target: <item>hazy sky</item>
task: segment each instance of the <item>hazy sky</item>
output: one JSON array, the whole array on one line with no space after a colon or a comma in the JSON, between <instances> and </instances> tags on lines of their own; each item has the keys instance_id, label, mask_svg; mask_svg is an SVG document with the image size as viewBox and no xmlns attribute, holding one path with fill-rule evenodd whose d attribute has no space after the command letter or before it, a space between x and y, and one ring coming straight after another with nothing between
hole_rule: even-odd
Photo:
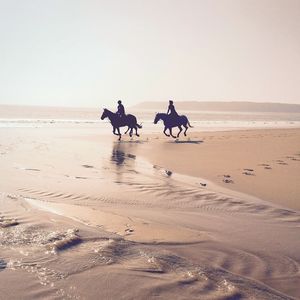
<instances>
[{"instance_id":1,"label":"hazy sky","mask_svg":"<svg viewBox=\"0 0 300 300\"><path fill-rule=\"evenodd\" d=\"M96 0L0 0L0 104L27 104L81 106L94 106L113 105L117 99L121 99L128 105L143 101L154 100L249 100L258 101L300 103L300 0L294 0Z\"/></svg>"}]
</instances>

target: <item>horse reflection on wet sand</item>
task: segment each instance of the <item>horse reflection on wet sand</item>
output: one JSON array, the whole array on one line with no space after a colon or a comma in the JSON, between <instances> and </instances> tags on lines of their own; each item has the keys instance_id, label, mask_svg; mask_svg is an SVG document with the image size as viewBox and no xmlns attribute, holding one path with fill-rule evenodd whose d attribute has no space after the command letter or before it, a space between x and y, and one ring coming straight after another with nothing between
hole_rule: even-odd
<instances>
[{"instance_id":1,"label":"horse reflection on wet sand","mask_svg":"<svg viewBox=\"0 0 300 300\"><path fill-rule=\"evenodd\" d=\"M173 135L172 130L173 127L178 127L179 131L177 135L177 137L178 138L183 129L182 126L185 127L184 135L186 136L187 129L190 127L192 128L194 126L191 126L188 119L185 115L177 116L170 115L163 113L157 113L154 120L154 124L157 124L159 120L162 120L164 124L164 129L163 133L167 136L171 136L176 139L176 136ZM168 128L170 134L165 133Z\"/></svg>"},{"instance_id":2,"label":"horse reflection on wet sand","mask_svg":"<svg viewBox=\"0 0 300 300\"><path fill-rule=\"evenodd\" d=\"M139 136L138 132L137 131L138 128L142 128L142 126L137 123L137 119L134 115L128 114L121 118L116 114L105 108L101 117L101 121L107 118L109 119L112 125L113 129L113 134L117 135L119 136L119 140L121 140L120 126L121 127L128 126L128 128L125 134L130 130L129 134L131 138L132 137L133 129L135 129L135 136ZM117 134L116 132L117 129Z\"/></svg>"}]
</instances>

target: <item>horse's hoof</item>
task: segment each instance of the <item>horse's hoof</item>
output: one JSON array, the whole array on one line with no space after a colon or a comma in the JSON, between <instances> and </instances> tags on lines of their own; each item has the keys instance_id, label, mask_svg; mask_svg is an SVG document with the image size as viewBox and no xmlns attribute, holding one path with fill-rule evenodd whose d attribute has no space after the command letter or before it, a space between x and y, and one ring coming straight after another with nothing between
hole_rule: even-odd
<instances>
[{"instance_id":1,"label":"horse's hoof","mask_svg":"<svg viewBox=\"0 0 300 300\"><path fill-rule=\"evenodd\" d=\"M135 135L139 137L141 135L137 134Z\"/></svg>"}]
</instances>

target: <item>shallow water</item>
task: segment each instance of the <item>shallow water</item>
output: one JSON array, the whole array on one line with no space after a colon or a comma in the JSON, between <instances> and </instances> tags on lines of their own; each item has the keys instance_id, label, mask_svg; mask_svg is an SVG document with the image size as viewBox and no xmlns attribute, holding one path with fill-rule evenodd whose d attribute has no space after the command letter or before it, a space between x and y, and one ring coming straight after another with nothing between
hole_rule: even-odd
<instances>
[{"instance_id":1,"label":"shallow water","mask_svg":"<svg viewBox=\"0 0 300 300\"><path fill-rule=\"evenodd\" d=\"M300 128L300 113L256 113L234 112L218 112L184 111L181 113L188 116L191 124L198 130L212 131L235 130L241 129L274 128ZM0 118L0 128L40 128L49 127L54 128L63 126L66 127L78 126L78 128L86 127L89 128L97 128L100 134L104 134L110 131L110 125L108 120L101 121L99 116L96 120L93 116L88 117L83 114L81 117L77 114L72 117L72 114L61 115L53 114L50 113L42 118ZM156 112L154 111L140 110L131 112L137 116L138 124L142 124L143 128L140 132L149 133L156 133L163 131L163 125L160 121L156 126L153 122ZM188 129L192 131L195 129Z\"/></svg>"}]
</instances>

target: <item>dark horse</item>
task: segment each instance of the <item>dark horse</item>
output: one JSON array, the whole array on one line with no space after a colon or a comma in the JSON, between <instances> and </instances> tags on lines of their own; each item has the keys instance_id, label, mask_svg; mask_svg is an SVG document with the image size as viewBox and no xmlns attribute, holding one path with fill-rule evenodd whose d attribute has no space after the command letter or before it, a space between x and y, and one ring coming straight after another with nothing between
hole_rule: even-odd
<instances>
[{"instance_id":1,"label":"dark horse","mask_svg":"<svg viewBox=\"0 0 300 300\"><path fill-rule=\"evenodd\" d=\"M176 138L172 133L172 128L174 127L178 127L179 129L179 133L178 131L177 137L178 138L182 130L182 126L186 127L185 128L184 134L186 137L186 134L188 127L194 127L190 125L188 118L184 115L178 116L174 116L163 113L157 113L154 120L154 124L157 124L158 121L161 120L164 122L164 131L163 131L166 136L171 136L174 138ZM170 135L167 134L165 130L169 129Z\"/></svg>"},{"instance_id":2,"label":"dark horse","mask_svg":"<svg viewBox=\"0 0 300 300\"><path fill-rule=\"evenodd\" d=\"M131 138L132 136L133 129L135 129L136 135L139 136L137 132L137 128L142 128L142 126L138 124L137 125L137 120L135 116L130 114L127 115L121 118L116 114L105 108L101 117L101 121L107 118L109 119L113 127L113 134L117 135L119 136L119 140L121 140L120 126L121 127L128 126L128 128L125 134L127 133L129 129L131 129L130 130L129 134ZM116 132L117 129L117 134Z\"/></svg>"}]
</instances>

